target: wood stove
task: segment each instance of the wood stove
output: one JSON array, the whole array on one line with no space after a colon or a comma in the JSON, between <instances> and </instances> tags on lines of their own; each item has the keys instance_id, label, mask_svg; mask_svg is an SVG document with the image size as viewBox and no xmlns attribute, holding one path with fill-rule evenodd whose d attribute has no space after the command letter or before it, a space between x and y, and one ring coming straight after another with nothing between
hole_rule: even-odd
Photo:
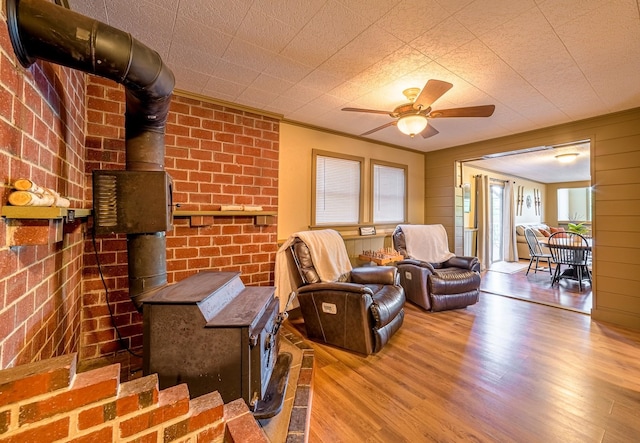
<instances>
[{"instance_id":1,"label":"wood stove","mask_svg":"<svg viewBox=\"0 0 640 443\"><path fill-rule=\"evenodd\" d=\"M219 391L225 403L242 397L258 418L270 418L281 410L292 356L287 353L279 354L278 329L284 318L278 313L279 304L274 287L245 287L237 272L200 272L161 290L144 301L144 347L143 374L158 373L160 389L186 382L192 398L214 391Z\"/></svg>"}]
</instances>

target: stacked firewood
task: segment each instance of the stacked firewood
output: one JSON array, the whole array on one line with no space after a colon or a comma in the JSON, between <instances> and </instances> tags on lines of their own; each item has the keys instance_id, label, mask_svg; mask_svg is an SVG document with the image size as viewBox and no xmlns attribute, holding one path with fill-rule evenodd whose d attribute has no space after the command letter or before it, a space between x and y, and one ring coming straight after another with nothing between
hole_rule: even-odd
<instances>
[{"instance_id":1,"label":"stacked firewood","mask_svg":"<svg viewBox=\"0 0 640 443\"><path fill-rule=\"evenodd\" d=\"M11 205L20 206L62 207L67 209L70 205L70 201L62 196L57 192L52 189L39 186L30 179L16 179L13 185L15 190L10 194L8 200Z\"/></svg>"}]
</instances>

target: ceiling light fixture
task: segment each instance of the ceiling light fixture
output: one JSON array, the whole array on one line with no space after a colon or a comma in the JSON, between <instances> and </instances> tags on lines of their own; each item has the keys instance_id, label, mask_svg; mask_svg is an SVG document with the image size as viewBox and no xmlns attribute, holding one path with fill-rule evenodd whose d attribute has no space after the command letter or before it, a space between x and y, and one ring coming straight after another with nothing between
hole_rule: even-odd
<instances>
[{"instance_id":1,"label":"ceiling light fixture","mask_svg":"<svg viewBox=\"0 0 640 443\"><path fill-rule=\"evenodd\" d=\"M421 132L426 128L428 122L426 116L419 114L411 114L400 117L397 122L397 126L400 131L412 137Z\"/></svg>"},{"instance_id":2,"label":"ceiling light fixture","mask_svg":"<svg viewBox=\"0 0 640 443\"><path fill-rule=\"evenodd\" d=\"M569 163L574 161L579 154L577 153L567 153L563 154L560 154L555 156L555 157L559 162L564 163Z\"/></svg>"}]
</instances>

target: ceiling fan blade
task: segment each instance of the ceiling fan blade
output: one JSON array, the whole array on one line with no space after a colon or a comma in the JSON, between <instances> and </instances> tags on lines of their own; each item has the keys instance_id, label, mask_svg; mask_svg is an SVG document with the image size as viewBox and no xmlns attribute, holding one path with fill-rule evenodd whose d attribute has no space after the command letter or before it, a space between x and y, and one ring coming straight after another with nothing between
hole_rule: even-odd
<instances>
[{"instance_id":1,"label":"ceiling fan blade","mask_svg":"<svg viewBox=\"0 0 640 443\"><path fill-rule=\"evenodd\" d=\"M368 135L372 133L391 126L395 126L397 122L395 120L380 126L368 131L361 134L359 135L363 136Z\"/></svg>"},{"instance_id":2,"label":"ceiling fan blade","mask_svg":"<svg viewBox=\"0 0 640 443\"><path fill-rule=\"evenodd\" d=\"M438 99L454 86L450 83L438 80L430 79L415 100L412 106L416 109L425 109L429 107Z\"/></svg>"},{"instance_id":3,"label":"ceiling fan blade","mask_svg":"<svg viewBox=\"0 0 640 443\"><path fill-rule=\"evenodd\" d=\"M492 115L495 109L495 105L483 105L479 106L456 108L432 111L429 115L430 118L460 117L488 117Z\"/></svg>"},{"instance_id":4,"label":"ceiling fan blade","mask_svg":"<svg viewBox=\"0 0 640 443\"><path fill-rule=\"evenodd\" d=\"M438 134L440 132L432 126L430 122L425 129L420 133L424 139L428 138Z\"/></svg>"},{"instance_id":5,"label":"ceiling fan blade","mask_svg":"<svg viewBox=\"0 0 640 443\"><path fill-rule=\"evenodd\" d=\"M341 109L343 110L341 111L358 112L370 113L379 114L383 114L388 115L393 117L393 116L392 112L388 111L376 110L368 109L356 108L346 107Z\"/></svg>"}]
</instances>

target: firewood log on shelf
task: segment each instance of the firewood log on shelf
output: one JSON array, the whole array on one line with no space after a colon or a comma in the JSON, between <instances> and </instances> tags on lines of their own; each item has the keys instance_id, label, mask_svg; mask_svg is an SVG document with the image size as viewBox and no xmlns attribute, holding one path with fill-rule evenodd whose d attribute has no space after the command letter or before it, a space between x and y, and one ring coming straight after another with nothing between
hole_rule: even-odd
<instances>
[{"instance_id":1,"label":"firewood log on shelf","mask_svg":"<svg viewBox=\"0 0 640 443\"><path fill-rule=\"evenodd\" d=\"M38 194L44 194L48 188L44 188L39 186L34 182L29 179L21 178L15 180L13 186L15 190L22 191L27 191Z\"/></svg>"},{"instance_id":2,"label":"firewood log on shelf","mask_svg":"<svg viewBox=\"0 0 640 443\"><path fill-rule=\"evenodd\" d=\"M69 200L61 196L55 191L49 188L44 188L39 186L30 180L21 178L16 180L13 186L16 190L11 193L8 199L10 204L16 206L29 206L52 207L58 207L67 208L71 205Z\"/></svg>"}]
</instances>

